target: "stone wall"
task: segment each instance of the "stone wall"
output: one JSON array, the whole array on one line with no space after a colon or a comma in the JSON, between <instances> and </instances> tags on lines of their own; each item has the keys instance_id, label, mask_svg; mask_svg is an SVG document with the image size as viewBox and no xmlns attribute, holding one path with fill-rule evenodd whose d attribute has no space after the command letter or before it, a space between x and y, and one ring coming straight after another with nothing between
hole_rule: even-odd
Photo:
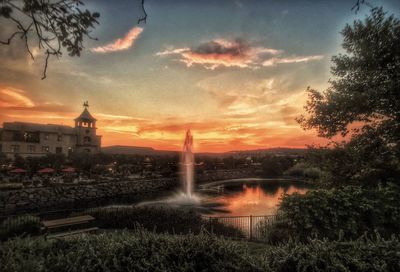
<instances>
[{"instance_id":1,"label":"stone wall","mask_svg":"<svg viewBox=\"0 0 400 272\"><path fill-rule=\"evenodd\" d=\"M221 180L236 179L241 178L258 177L262 174L261 173L258 169L247 168L245 169L223 170L205 171L203 173L199 174L196 175L196 182L201 183L202 183Z\"/></svg>"},{"instance_id":2,"label":"stone wall","mask_svg":"<svg viewBox=\"0 0 400 272\"><path fill-rule=\"evenodd\" d=\"M129 203L133 203L134 200L150 198L175 189L179 186L179 182L177 178L158 178L160 179L147 180L143 179L127 181L118 181L84 185L65 184L47 187L29 188L20 189L5 191L0 191L0 215L9 214L21 211L33 211L61 209L62 208L84 207L89 204L100 205L110 203L115 203L124 199ZM196 175L196 183L202 183L219 180L252 177L257 176L255 171L251 169L238 169L236 170L229 170L207 171Z\"/></svg>"},{"instance_id":3,"label":"stone wall","mask_svg":"<svg viewBox=\"0 0 400 272\"><path fill-rule=\"evenodd\" d=\"M48 187L34 188L29 188L6 191L0 191L0 214L8 214L20 211L38 211L44 209L53 209L65 207L81 207L85 204L93 202L101 202L105 203L107 200L127 197L140 199L148 195L155 195L160 192L175 189L178 183L175 179L165 179L161 178L156 180L137 180L129 181L111 182L87 185L61 185Z\"/></svg>"}]
</instances>

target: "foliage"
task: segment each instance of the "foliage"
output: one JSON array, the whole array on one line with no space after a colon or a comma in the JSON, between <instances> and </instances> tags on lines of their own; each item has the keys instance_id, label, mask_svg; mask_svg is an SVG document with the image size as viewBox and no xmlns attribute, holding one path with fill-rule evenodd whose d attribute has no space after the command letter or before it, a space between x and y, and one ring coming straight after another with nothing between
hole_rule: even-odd
<instances>
[{"instance_id":1,"label":"foliage","mask_svg":"<svg viewBox=\"0 0 400 272\"><path fill-rule=\"evenodd\" d=\"M296 164L290 168L285 171L284 174L285 175L296 177L300 177L308 179L315 180L320 179L323 175L322 171L317 167L310 166L303 162Z\"/></svg>"},{"instance_id":2,"label":"foliage","mask_svg":"<svg viewBox=\"0 0 400 272\"><path fill-rule=\"evenodd\" d=\"M96 218L97 221L102 228L125 229L123 228L134 229L139 225L145 229L158 232L176 233L176 234L193 232L197 233L200 232L201 224L201 216L193 210L181 210L170 208L147 206L143 206L141 207L119 207L99 208L91 209L85 212L85 214L89 214Z\"/></svg>"},{"instance_id":3,"label":"foliage","mask_svg":"<svg viewBox=\"0 0 400 272\"><path fill-rule=\"evenodd\" d=\"M377 129L382 129L382 135L390 140L391 135L398 139L400 112L399 96L398 87L400 83L400 65L399 61L400 51L398 44L400 43L400 21L392 15L388 17L382 9L375 8L364 21L358 20L351 25L346 25L342 32L344 39L342 45L347 53L332 57L333 64L332 73L335 77L331 82L331 87L323 93L310 89L310 98L306 107L311 116L307 119L300 120L305 128L316 128L322 136L331 137L340 132L345 135L349 130L348 125L354 122L362 122L365 127Z\"/></svg>"},{"instance_id":4,"label":"foliage","mask_svg":"<svg viewBox=\"0 0 400 272\"><path fill-rule=\"evenodd\" d=\"M180 236L156 234L140 230L133 233L128 231L73 237L68 239L47 241L41 238L35 239L15 239L3 244L0 249L0 271L59 271L146 271L262 271L249 255L243 247L238 244L205 234Z\"/></svg>"},{"instance_id":5,"label":"foliage","mask_svg":"<svg viewBox=\"0 0 400 272\"><path fill-rule=\"evenodd\" d=\"M395 237L388 240L383 240L379 235L372 238L363 237L355 241L346 241L311 240L306 244L291 241L288 243L273 247L269 247L265 252L264 259L264 264L272 271L343 271L350 272L390 271L394 272L400 270L400 258L399 254L400 248L400 241Z\"/></svg>"},{"instance_id":6,"label":"foliage","mask_svg":"<svg viewBox=\"0 0 400 272\"><path fill-rule=\"evenodd\" d=\"M0 225L0 239L2 240L17 236L24 235L34 235L40 233L41 226L40 219L37 217L29 215L25 215L21 216L11 217L3 221Z\"/></svg>"},{"instance_id":7,"label":"foliage","mask_svg":"<svg viewBox=\"0 0 400 272\"><path fill-rule=\"evenodd\" d=\"M243 232L236 227L227 225L220 222L216 220L208 219L204 219L202 222L202 229L203 229L212 234L218 236L228 237L237 239L241 239L245 238L245 236Z\"/></svg>"},{"instance_id":8,"label":"foliage","mask_svg":"<svg viewBox=\"0 0 400 272\"><path fill-rule=\"evenodd\" d=\"M162 233L185 234L192 233L199 234L203 229L218 236L221 236L243 238L243 234L234 227L226 226L218 222L204 221L199 213L191 209L177 209L165 207L144 206L140 207L120 207L98 208L92 209L85 211L85 214L89 214L96 218L97 222L102 228L121 229L135 229L139 226L147 230Z\"/></svg>"},{"instance_id":9,"label":"foliage","mask_svg":"<svg viewBox=\"0 0 400 272\"><path fill-rule=\"evenodd\" d=\"M281 237L283 242L291 238L297 240L305 241L311 237L327 238L333 240L341 237L345 239L354 239L359 237L366 232L371 233L375 231L379 232L383 236L387 237L400 231L400 202L399 195L400 191L399 187L393 185L377 189L364 189L360 187L349 186L338 189L323 189L310 191L303 195L295 194L285 196L281 202L279 210L281 217L269 231L266 231L266 238L272 241L276 241L275 237ZM286 235L291 237L282 237Z\"/></svg>"},{"instance_id":10,"label":"foliage","mask_svg":"<svg viewBox=\"0 0 400 272\"><path fill-rule=\"evenodd\" d=\"M400 177L400 94L399 90L400 82L400 46L400 20L392 15L388 17L381 8L373 8L369 16L363 20L357 20L351 25L346 25L342 32L344 53L333 57L332 73L334 77L330 82L330 87L322 93L309 88L309 99L305 108L308 113L308 117L302 116L298 120L305 129L317 129L320 136L331 138L339 133L344 136L351 132L350 142L337 144L332 148L320 149L319 159L314 160L315 165L327 173L325 179L329 184L337 185L346 182L361 183L376 186L380 183L391 182L398 182Z\"/></svg>"},{"instance_id":11,"label":"foliage","mask_svg":"<svg viewBox=\"0 0 400 272\"><path fill-rule=\"evenodd\" d=\"M338 186L351 183L359 185L376 187L380 184L384 184L388 182L397 183L400 179L400 145L393 146L387 145L375 132L371 131L367 134L354 137L348 143L340 144L336 144L332 147L314 148L310 148L306 156L307 164L315 167L321 169L322 173L322 178L325 183L329 185Z\"/></svg>"},{"instance_id":12,"label":"foliage","mask_svg":"<svg viewBox=\"0 0 400 272\"><path fill-rule=\"evenodd\" d=\"M42 79L46 78L46 73L49 56L61 57L63 48L67 51L69 56L80 56L82 49L84 48L83 43L84 38L92 38L90 35L91 31L98 23L99 13L90 11L81 7L85 4L81 1L71 0L52 1L50 0L25 0L20 3L10 0L2 0L0 11L0 16L6 19L14 29L5 41L0 41L0 44L9 45L15 37L20 37L25 43L26 48L32 59L34 58L30 48L29 42L32 38L37 40L39 48L46 55L44 72Z\"/></svg>"},{"instance_id":13,"label":"foliage","mask_svg":"<svg viewBox=\"0 0 400 272\"><path fill-rule=\"evenodd\" d=\"M5 272L30 271L176 271L350 271L399 271L400 267L400 244L397 236L385 241L379 235L371 238L365 236L355 241L343 241L311 240L304 244L294 241L284 244L274 246L270 245L257 246L257 254L250 255L246 244L222 239L203 233L199 235L171 235L150 233L139 229L134 232L123 231L102 233L97 235L81 235L58 240L46 240L42 238L19 238L10 240L0 245L0 270Z\"/></svg>"},{"instance_id":14,"label":"foliage","mask_svg":"<svg viewBox=\"0 0 400 272\"><path fill-rule=\"evenodd\" d=\"M284 171L285 171L294 165L294 160L288 157L282 157L267 155L265 157L262 162L262 167L263 173L265 177L275 177L283 175Z\"/></svg>"}]
</instances>

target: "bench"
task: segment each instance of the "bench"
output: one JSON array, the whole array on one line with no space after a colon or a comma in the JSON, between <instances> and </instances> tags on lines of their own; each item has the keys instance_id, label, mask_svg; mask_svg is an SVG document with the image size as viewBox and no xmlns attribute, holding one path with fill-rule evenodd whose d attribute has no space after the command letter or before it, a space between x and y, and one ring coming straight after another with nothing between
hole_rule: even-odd
<instances>
[{"instance_id":1,"label":"bench","mask_svg":"<svg viewBox=\"0 0 400 272\"><path fill-rule=\"evenodd\" d=\"M67 227L79 226L82 225L87 224L94 221L96 219L92 216L88 215L82 215L84 216L79 216L60 219L42 221L42 231L48 232L49 231L55 231L63 229ZM47 238L56 238L68 236L86 232L93 232L99 229L96 227L91 227L89 228L79 229L53 234L46 235Z\"/></svg>"},{"instance_id":2,"label":"bench","mask_svg":"<svg viewBox=\"0 0 400 272\"><path fill-rule=\"evenodd\" d=\"M100 228L96 227L91 227L93 228L88 228L71 231L58 233L54 234L50 234L46 236L47 239L60 238L68 236L70 236L85 233L91 233L96 231Z\"/></svg>"}]
</instances>

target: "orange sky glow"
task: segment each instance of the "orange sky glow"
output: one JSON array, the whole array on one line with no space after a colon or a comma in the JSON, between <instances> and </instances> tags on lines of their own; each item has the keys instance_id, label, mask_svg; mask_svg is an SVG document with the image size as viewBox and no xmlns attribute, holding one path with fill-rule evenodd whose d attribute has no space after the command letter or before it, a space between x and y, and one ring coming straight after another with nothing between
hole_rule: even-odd
<instances>
[{"instance_id":1,"label":"orange sky glow","mask_svg":"<svg viewBox=\"0 0 400 272\"><path fill-rule=\"evenodd\" d=\"M140 13L136 1L99 1L87 1L87 7L100 13L99 24L91 35L99 40L86 39L81 57L70 57L65 53L60 59L50 58L46 80L41 80L45 60L45 56L35 43L30 44L34 60L30 58L23 40L14 39L11 46L0 46L0 123L16 121L50 124L74 125L73 119L81 113L83 101L89 101L89 111L97 120L98 134L102 135L102 146L118 145L141 146L164 150L181 150L187 128L192 130L195 152L222 152L236 150L249 150L279 147L303 148L309 145L326 145L330 140L317 137L316 130L304 131L294 119L302 114L307 100L306 90L308 86L321 91L329 87L331 57L341 52L341 30L346 23L365 16L367 8L356 14L350 10L348 1L331 2L315 1L288 4L284 1L219 1L207 2L200 4L196 1L178 1L173 5L168 1L148 1L147 8L151 17L147 23L137 24L137 17ZM12 33L12 27L0 17L0 39Z\"/></svg>"}]
</instances>

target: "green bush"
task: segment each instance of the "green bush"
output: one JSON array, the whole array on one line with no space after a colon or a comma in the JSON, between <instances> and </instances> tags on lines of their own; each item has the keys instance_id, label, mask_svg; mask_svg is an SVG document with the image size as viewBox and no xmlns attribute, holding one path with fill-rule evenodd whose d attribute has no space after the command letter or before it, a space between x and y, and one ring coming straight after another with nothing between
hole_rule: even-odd
<instances>
[{"instance_id":1,"label":"green bush","mask_svg":"<svg viewBox=\"0 0 400 272\"><path fill-rule=\"evenodd\" d=\"M267 240L274 240L274 236L282 236L282 229L286 229L285 233L294 239L304 241L311 237L327 238L333 240L342 237L346 239L355 239L366 233L373 233L375 230L385 237L400 232L400 200L399 195L400 191L397 186L389 186L378 189L364 189L360 187L355 187L349 186L339 189L323 189L310 191L303 195L295 194L284 197L280 205L279 211L283 218L276 223L279 227L273 226L267 231L265 231ZM283 238L283 242L290 237Z\"/></svg>"},{"instance_id":2,"label":"green bush","mask_svg":"<svg viewBox=\"0 0 400 272\"><path fill-rule=\"evenodd\" d=\"M202 219L201 215L192 209L177 209L165 207L155 207L148 206L136 207L118 207L96 208L85 211L85 214L89 214L96 218L97 222L101 228L124 229L135 229L139 226L147 230L160 233L183 234L193 233L196 234L200 233L203 229L218 236L222 236L239 238L243 238L244 236L242 232L236 228L224 225L218 222L206 220Z\"/></svg>"},{"instance_id":3,"label":"green bush","mask_svg":"<svg viewBox=\"0 0 400 272\"><path fill-rule=\"evenodd\" d=\"M96 208L85 211L85 214L89 214L95 217L101 228L125 229L123 228L134 229L139 225L145 229L162 233L176 233L176 234L193 232L198 233L200 232L202 220L200 215L194 211L189 209L180 210L171 208L143 206L141 207L118 207Z\"/></svg>"},{"instance_id":4,"label":"green bush","mask_svg":"<svg viewBox=\"0 0 400 272\"><path fill-rule=\"evenodd\" d=\"M5 240L9 238L21 235L34 235L40 233L41 226L40 219L37 217L29 215L25 215L21 216L11 217L3 221L0 225L0 239Z\"/></svg>"},{"instance_id":5,"label":"green bush","mask_svg":"<svg viewBox=\"0 0 400 272\"><path fill-rule=\"evenodd\" d=\"M271 246L265 251L264 260L264 265L271 271L335 271L358 272L367 272L378 271L393 272L400 271L400 241L394 237L389 240L382 239L378 236L373 239L369 239L364 237L354 241L350 241L346 242L342 241L310 240L307 244L297 243L293 241L275 247Z\"/></svg>"},{"instance_id":6,"label":"green bush","mask_svg":"<svg viewBox=\"0 0 400 272\"><path fill-rule=\"evenodd\" d=\"M315 167L311 167L308 165L304 163L298 163L286 171L285 171L284 175L286 175L296 177L301 177L314 180L321 178L323 174L321 170L319 168Z\"/></svg>"},{"instance_id":7,"label":"green bush","mask_svg":"<svg viewBox=\"0 0 400 272\"><path fill-rule=\"evenodd\" d=\"M61 240L46 240L39 238L14 239L0 246L0 271L4 272L13 271L56 271L60 272L67 271L137 271L262 271L259 264L256 264L248 254L244 247L236 243L205 234L197 235L186 235L182 236L150 233L139 229L134 233L125 231L95 235L84 235Z\"/></svg>"},{"instance_id":8,"label":"green bush","mask_svg":"<svg viewBox=\"0 0 400 272\"><path fill-rule=\"evenodd\" d=\"M54 240L46 240L41 237L35 238L16 238L0 244L0 271L4 272L33 271L118 271L258 271L347 271L351 272L384 271L400 271L400 241L395 236L386 241L378 236L372 239L363 237L354 241L343 241L311 240L307 243L301 243L293 241L276 246L257 244L257 253L250 255L247 244L243 242L234 242L203 233L199 235L179 235L157 234L139 229L134 232L123 231L113 232L106 232L95 235L89 234Z\"/></svg>"},{"instance_id":9,"label":"green bush","mask_svg":"<svg viewBox=\"0 0 400 272\"><path fill-rule=\"evenodd\" d=\"M212 234L218 236L228 237L233 238L240 239L245 238L245 236L243 232L236 227L227 225L220 222L214 220L204 219L202 223L202 225L203 229Z\"/></svg>"}]
</instances>

